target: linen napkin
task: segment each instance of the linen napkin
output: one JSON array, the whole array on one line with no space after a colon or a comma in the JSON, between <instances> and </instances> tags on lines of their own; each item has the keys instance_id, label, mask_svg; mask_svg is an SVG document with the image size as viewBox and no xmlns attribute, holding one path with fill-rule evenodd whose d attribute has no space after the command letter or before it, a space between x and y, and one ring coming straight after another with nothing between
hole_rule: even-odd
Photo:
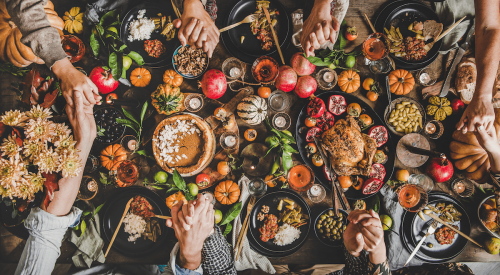
<instances>
[{"instance_id":1,"label":"linen napkin","mask_svg":"<svg viewBox=\"0 0 500 275\"><path fill-rule=\"evenodd\" d=\"M397 194L388 186L384 185L380 192L382 202L381 205L381 213L387 213L392 218L393 222L392 229L399 234L402 222L402 217L405 210L400 206L397 198ZM392 271L403 267L410 255L410 253L403 245L401 237L390 231L386 234L387 260ZM423 264L424 262L415 257L407 264L410 266L418 266Z\"/></svg>"},{"instance_id":2,"label":"linen napkin","mask_svg":"<svg viewBox=\"0 0 500 275\"><path fill-rule=\"evenodd\" d=\"M260 269L266 272L274 275L276 271L270 262L268 258L264 256L259 254L251 249L247 236L243 241L242 250L238 259L239 260L235 262L235 266L238 271L242 271L248 269ZM246 200L249 198L250 194L248 189L248 185L250 181L244 174L240 179L238 183L241 191L240 200L244 208ZM234 219L233 224L232 238L233 250L235 246L242 226L241 215L239 215Z\"/></svg>"},{"instance_id":3,"label":"linen napkin","mask_svg":"<svg viewBox=\"0 0 500 275\"><path fill-rule=\"evenodd\" d=\"M302 49L300 42L300 37L302 33L303 19L303 13L304 13L302 9L298 9L292 13L293 32L292 41L293 45L300 49ZM342 22L349 6L349 0L337 0L332 2L332 9L331 13L338 21L340 23ZM320 46L323 50L328 47L331 51L333 49L334 43L328 42Z\"/></svg>"},{"instance_id":4,"label":"linen napkin","mask_svg":"<svg viewBox=\"0 0 500 275\"><path fill-rule=\"evenodd\" d=\"M433 4L436 12L439 18L443 24L443 31L445 30L457 21L466 15L468 17L464 20L442 39L443 43L439 53L445 54L454 49L458 47L458 42L462 36L466 33L472 21L471 19L475 16L475 12L474 1L466 0L448 0L441 2L436 2Z\"/></svg>"},{"instance_id":5,"label":"linen napkin","mask_svg":"<svg viewBox=\"0 0 500 275\"><path fill-rule=\"evenodd\" d=\"M84 233L79 237L74 230L70 229L68 240L77 246L78 249L72 257L72 261L77 268L90 268L94 260L101 263L105 262L104 254L102 250L104 245L104 242L100 236L99 218L98 214L96 214L93 221L87 222L87 227Z\"/></svg>"}]
</instances>

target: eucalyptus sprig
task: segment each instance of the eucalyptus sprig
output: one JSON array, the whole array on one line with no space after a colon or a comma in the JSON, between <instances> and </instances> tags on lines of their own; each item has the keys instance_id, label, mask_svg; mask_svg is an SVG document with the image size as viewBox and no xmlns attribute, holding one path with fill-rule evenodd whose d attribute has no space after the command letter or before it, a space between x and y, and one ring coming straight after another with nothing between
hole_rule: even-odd
<instances>
[{"instance_id":1,"label":"eucalyptus sprig","mask_svg":"<svg viewBox=\"0 0 500 275\"><path fill-rule=\"evenodd\" d=\"M143 130L143 122L148 106L148 102L146 101L143 105L140 115L140 119L137 119L130 113L122 107L122 110L124 114L128 119L124 119L116 118L116 122L130 128L135 132L137 136L138 144L135 148L134 153L137 152L142 152L138 154L144 155L145 151L144 150L138 151L136 150L140 147L142 134Z\"/></svg>"}]
</instances>

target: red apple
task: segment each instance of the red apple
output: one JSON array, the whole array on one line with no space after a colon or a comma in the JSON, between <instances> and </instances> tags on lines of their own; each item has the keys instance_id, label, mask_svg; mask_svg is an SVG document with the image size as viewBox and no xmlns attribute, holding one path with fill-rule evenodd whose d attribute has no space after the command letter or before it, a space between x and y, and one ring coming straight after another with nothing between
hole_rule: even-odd
<instances>
[{"instance_id":1,"label":"red apple","mask_svg":"<svg viewBox=\"0 0 500 275\"><path fill-rule=\"evenodd\" d=\"M114 79L112 75L111 70L104 70L104 68L100 66L94 68L91 72L89 77L92 82L97 86L99 92L103 94L107 94L113 92L118 87L119 83L118 81Z\"/></svg>"},{"instance_id":2,"label":"red apple","mask_svg":"<svg viewBox=\"0 0 500 275\"><path fill-rule=\"evenodd\" d=\"M465 109L465 105L463 101L459 99L454 99L451 101L451 105L453 112L453 113L457 113L463 111Z\"/></svg>"}]
</instances>

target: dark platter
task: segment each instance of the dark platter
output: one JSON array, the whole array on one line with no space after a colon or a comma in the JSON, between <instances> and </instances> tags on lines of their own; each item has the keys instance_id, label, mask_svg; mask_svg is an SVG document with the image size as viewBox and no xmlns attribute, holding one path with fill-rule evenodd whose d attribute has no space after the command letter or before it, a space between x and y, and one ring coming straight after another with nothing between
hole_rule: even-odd
<instances>
[{"instance_id":1,"label":"dark platter","mask_svg":"<svg viewBox=\"0 0 500 275\"><path fill-rule=\"evenodd\" d=\"M322 238L320 232L319 233L317 227L316 227L321 216L329 211L333 211L333 208L328 208L323 211L316 217L314 225L314 229L316 237L321 241L324 245L332 247L339 247L341 246L343 242L343 237L342 239L333 241L326 238ZM342 220L345 225L346 225L350 222L347 220L348 213L342 209L339 209L339 214L342 213Z\"/></svg>"},{"instance_id":2,"label":"dark platter","mask_svg":"<svg viewBox=\"0 0 500 275\"><path fill-rule=\"evenodd\" d=\"M456 233L452 244L448 245L440 245L436 240L434 235L429 235L423 243L430 243L434 246L430 248L424 244L420 248L415 256L423 261L433 263L441 263L452 259L459 255L466 247L468 240ZM405 211L402 218L402 223L400 231L401 237L403 244L410 254L426 232L427 229L432 222L431 218L424 215L427 219L427 221L423 221L416 213ZM458 211L462 213L461 221L455 223L458 227L458 229L467 235L470 235L471 230L471 226L469 218L465 210L459 201L447 194L440 192L430 192L428 199L428 204L435 205L436 203L443 202L447 204L452 203ZM437 230L445 225L438 224Z\"/></svg>"},{"instance_id":3,"label":"dark platter","mask_svg":"<svg viewBox=\"0 0 500 275\"><path fill-rule=\"evenodd\" d=\"M399 1L392 2L386 6L379 12L374 25L376 30L385 34L384 28L390 29L392 24L395 28L399 27L404 39L408 36L415 36L415 33L408 30L408 26L415 21L435 20L439 23L441 22L435 12L428 6L420 2L399 0ZM398 57L391 53L390 55L398 68L410 70L419 70L429 65L436 59L439 54L439 50L443 42L440 40L434 44L434 45L424 58L418 61L409 61L402 58Z\"/></svg>"},{"instance_id":4,"label":"dark platter","mask_svg":"<svg viewBox=\"0 0 500 275\"><path fill-rule=\"evenodd\" d=\"M260 42L255 35L252 34L249 23L245 23L230 30L221 33L221 40L230 54L244 62L251 63L259 57L264 55L271 56L277 60L279 60L279 56L276 47L274 47L269 51L262 50ZM270 0L270 9L277 9L279 13L276 33L283 52L290 43L293 28L291 19L284 6L278 0ZM256 0L241 0L236 3L224 19L224 27L239 22L249 15L254 13L256 10ZM241 44L241 36L245 36L244 42Z\"/></svg>"},{"instance_id":5,"label":"dark platter","mask_svg":"<svg viewBox=\"0 0 500 275\"><path fill-rule=\"evenodd\" d=\"M102 230L102 235L104 240L109 243L122 216L126 205L129 200L137 195L146 198L153 207L155 214L160 215L170 216L170 211L161 197L153 191L143 187L125 187L117 192L111 200L107 201L104 207L101 218ZM142 236L134 242L128 242L129 234L124 231L124 225L122 224L114 242L112 248L124 255L129 256L136 256L151 253L165 246L165 242L174 235L173 229L167 228L164 221L160 221L161 233L156 242L145 240Z\"/></svg>"},{"instance_id":6,"label":"dark platter","mask_svg":"<svg viewBox=\"0 0 500 275\"><path fill-rule=\"evenodd\" d=\"M171 16L173 22L177 17L169 1L158 1L156 2L148 2L140 4L132 8L124 17L119 31L122 42L126 44L130 50L139 53L143 58L146 65L154 67L165 66L171 64L172 53L179 47L180 43L177 34L177 30L174 38L169 41L158 31L153 31L150 40L158 39L165 46L166 50L159 58L149 56L144 49L144 40L130 42L128 39L129 33L129 26L131 22L137 19L138 12L143 9L146 10L145 17L149 18L156 17L160 13L165 16Z\"/></svg>"},{"instance_id":7,"label":"dark platter","mask_svg":"<svg viewBox=\"0 0 500 275\"><path fill-rule=\"evenodd\" d=\"M310 156L308 159L305 147L308 143L305 138L307 133L307 130L300 134L300 128L305 127L305 119L308 117L307 112L307 102L303 107L298 117L296 127L296 138L298 150L305 164L311 167L315 175L316 180L321 183L329 190L331 190L331 185L324 175L323 168L313 165ZM330 96L335 95L339 95L344 97L348 106L351 103L358 103L365 114L369 115L373 121L373 126L381 125L387 127L385 123L371 107L361 99L351 94L333 91L330 91L315 95L324 101L327 109ZM385 167L386 173L384 180L383 179L384 184L390 179L394 170L395 155L394 144L392 136L388 129L388 140L380 149L385 147L389 150L384 150L389 159L382 165ZM345 196L349 199L356 200L361 199L365 199L372 196L378 192L368 195L364 195L361 190L356 190L351 187L345 192ZM346 112L338 116L334 116L336 121L345 118ZM367 129L362 133L367 133L371 126Z\"/></svg>"},{"instance_id":8,"label":"dark platter","mask_svg":"<svg viewBox=\"0 0 500 275\"><path fill-rule=\"evenodd\" d=\"M105 130L96 136L96 141L106 144L110 144L115 142L122 138L127 127L123 125L116 122L116 118L124 119L124 117L121 112L116 109L112 107L106 107L98 109L94 112L94 116L97 128L97 132L99 133L101 128Z\"/></svg>"},{"instance_id":9,"label":"dark platter","mask_svg":"<svg viewBox=\"0 0 500 275\"><path fill-rule=\"evenodd\" d=\"M281 190L269 193L259 199L254 206L249 216L249 231L247 235L251 248L255 251L267 257L275 258L288 256L291 255L300 249L305 243L311 229L311 212L309 207L303 198L299 194L292 190L288 189L281 189ZM290 244L285 246L279 246L273 243L273 239L265 243L260 240L259 226L264 223L257 220L257 215L261 210L263 205L267 205L270 209L269 213L279 217L277 207L281 198L289 198L296 202L302 209L302 213L308 215L307 224L300 226L299 228L301 232L300 237ZM240 216L245 217L246 215L246 206L244 206ZM282 223L278 223L280 226Z\"/></svg>"}]
</instances>

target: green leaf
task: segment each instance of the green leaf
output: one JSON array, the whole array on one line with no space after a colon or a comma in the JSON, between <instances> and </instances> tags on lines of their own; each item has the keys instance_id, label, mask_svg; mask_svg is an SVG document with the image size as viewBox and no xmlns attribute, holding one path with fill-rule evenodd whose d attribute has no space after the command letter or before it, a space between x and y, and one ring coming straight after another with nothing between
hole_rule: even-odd
<instances>
[{"instance_id":1,"label":"green leaf","mask_svg":"<svg viewBox=\"0 0 500 275\"><path fill-rule=\"evenodd\" d=\"M228 223L223 233L223 235L224 237L228 235L231 231L232 230L232 226L229 222L229 225Z\"/></svg>"},{"instance_id":2,"label":"green leaf","mask_svg":"<svg viewBox=\"0 0 500 275\"><path fill-rule=\"evenodd\" d=\"M141 111L140 122L141 128L142 126L142 124L148 107L148 103L146 100L144 103Z\"/></svg>"},{"instance_id":3,"label":"green leaf","mask_svg":"<svg viewBox=\"0 0 500 275\"><path fill-rule=\"evenodd\" d=\"M95 28L96 32L101 36L105 35L104 34L104 28L100 25L96 25Z\"/></svg>"},{"instance_id":4,"label":"green leaf","mask_svg":"<svg viewBox=\"0 0 500 275\"><path fill-rule=\"evenodd\" d=\"M180 191L179 188L178 188L175 186L172 187L165 192L168 194L172 192L175 192Z\"/></svg>"},{"instance_id":5,"label":"green leaf","mask_svg":"<svg viewBox=\"0 0 500 275\"><path fill-rule=\"evenodd\" d=\"M265 155L262 157L264 158L275 148L280 145L278 144L274 144L273 146L269 148Z\"/></svg>"},{"instance_id":6,"label":"green leaf","mask_svg":"<svg viewBox=\"0 0 500 275\"><path fill-rule=\"evenodd\" d=\"M123 69L122 71L121 78L126 79L127 79L127 70Z\"/></svg>"},{"instance_id":7,"label":"green leaf","mask_svg":"<svg viewBox=\"0 0 500 275\"><path fill-rule=\"evenodd\" d=\"M284 151L283 150L282 157L282 162L285 175L287 175L289 170L291 169L293 165L293 161L291 157L291 153Z\"/></svg>"},{"instance_id":8,"label":"green leaf","mask_svg":"<svg viewBox=\"0 0 500 275\"><path fill-rule=\"evenodd\" d=\"M483 192L484 193L486 193L484 189L480 186L478 186L479 190Z\"/></svg>"},{"instance_id":9,"label":"green leaf","mask_svg":"<svg viewBox=\"0 0 500 275\"><path fill-rule=\"evenodd\" d=\"M73 228L73 230L78 231L80 227L80 224L79 224Z\"/></svg>"},{"instance_id":10,"label":"green leaf","mask_svg":"<svg viewBox=\"0 0 500 275\"><path fill-rule=\"evenodd\" d=\"M183 191L187 191L186 186L186 184L184 180L181 176L177 170L174 170L173 175L173 181L175 185L178 189Z\"/></svg>"},{"instance_id":11,"label":"green leaf","mask_svg":"<svg viewBox=\"0 0 500 275\"><path fill-rule=\"evenodd\" d=\"M120 52L124 52L122 51L125 50L127 47L126 43L125 45L124 43L123 45L121 45L118 51Z\"/></svg>"},{"instance_id":12,"label":"green leaf","mask_svg":"<svg viewBox=\"0 0 500 275\"><path fill-rule=\"evenodd\" d=\"M137 65L142 66L145 64L145 63L141 55L138 53L134 51L130 51L130 53L128 55L131 59L137 63Z\"/></svg>"},{"instance_id":13,"label":"green leaf","mask_svg":"<svg viewBox=\"0 0 500 275\"><path fill-rule=\"evenodd\" d=\"M86 230L87 226L85 220L82 220L81 223L81 235L79 236L82 236Z\"/></svg>"},{"instance_id":14,"label":"green leaf","mask_svg":"<svg viewBox=\"0 0 500 275\"><path fill-rule=\"evenodd\" d=\"M91 211L89 210L84 211L81 215L83 217L87 216L91 214Z\"/></svg>"},{"instance_id":15,"label":"green leaf","mask_svg":"<svg viewBox=\"0 0 500 275\"><path fill-rule=\"evenodd\" d=\"M294 148L287 144L284 144L283 147L285 151L289 153L293 153L298 154L299 152L294 149Z\"/></svg>"},{"instance_id":16,"label":"green leaf","mask_svg":"<svg viewBox=\"0 0 500 275\"><path fill-rule=\"evenodd\" d=\"M130 121L126 119L124 119L116 118L116 122L120 124L124 125L131 128L135 131L137 132L139 131L139 127L137 125Z\"/></svg>"},{"instance_id":17,"label":"green leaf","mask_svg":"<svg viewBox=\"0 0 500 275\"><path fill-rule=\"evenodd\" d=\"M132 114L122 107L122 111L126 117L130 119L131 121L135 122L136 125L139 129L141 125Z\"/></svg>"},{"instance_id":18,"label":"green leaf","mask_svg":"<svg viewBox=\"0 0 500 275\"><path fill-rule=\"evenodd\" d=\"M109 30L105 30L104 33L104 35L106 38L111 37L115 39L120 39L117 33L114 32Z\"/></svg>"},{"instance_id":19,"label":"green leaf","mask_svg":"<svg viewBox=\"0 0 500 275\"><path fill-rule=\"evenodd\" d=\"M328 60L323 60L322 58L314 56L310 56L306 58L313 64L317 66L327 66L332 63L331 62L329 58Z\"/></svg>"},{"instance_id":20,"label":"green leaf","mask_svg":"<svg viewBox=\"0 0 500 275\"><path fill-rule=\"evenodd\" d=\"M227 212L224 215L221 221L220 225L224 225L227 224L232 221L238 216L241 211L242 206L242 202L238 202Z\"/></svg>"},{"instance_id":21,"label":"green leaf","mask_svg":"<svg viewBox=\"0 0 500 275\"><path fill-rule=\"evenodd\" d=\"M151 185L149 186L158 190L164 190L165 188L153 185Z\"/></svg>"},{"instance_id":22,"label":"green leaf","mask_svg":"<svg viewBox=\"0 0 500 275\"><path fill-rule=\"evenodd\" d=\"M112 73L114 79L117 80L121 77L122 73L123 65L123 58L121 54L114 52L112 52L109 57L109 65L111 69L111 73Z\"/></svg>"},{"instance_id":23,"label":"green leaf","mask_svg":"<svg viewBox=\"0 0 500 275\"><path fill-rule=\"evenodd\" d=\"M116 20L117 20L118 13L117 10L111 10L105 14L100 18L100 22L99 24L104 27L108 25L106 24L110 24Z\"/></svg>"},{"instance_id":24,"label":"green leaf","mask_svg":"<svg viewBox=\"0 0 500 275\"><path fill-rule=\"evenodd\" d=\"M96 38L94 33L92 31L92 34L90 36L90 45L92 49L92 51L95 57L98 57L100 49L100 45L99 42Z\"/></svg>"},{"instance_id":25,"label":"green leaf","mask_svg":"<svg viewBox=\"0 0 500 275\"><path fill-rule=\"evenodd\" d=\"M104 203L100 205L95 209L95 210L92 217L94 217L97 213L98 215L98 213L104 205Z\"/></svg>"},{"instance_id":26,"label":"green leaf","mask_svg":"<svg viewBox=\"0 0 500 275\"><path fill-rule=\"evenodd\" d=\"M100 172L100 176L101 176L100 180L101 184L106 185L110 184L108 182L108 180L106 174L102 172Z\"/></svg>"}]
</instances>

